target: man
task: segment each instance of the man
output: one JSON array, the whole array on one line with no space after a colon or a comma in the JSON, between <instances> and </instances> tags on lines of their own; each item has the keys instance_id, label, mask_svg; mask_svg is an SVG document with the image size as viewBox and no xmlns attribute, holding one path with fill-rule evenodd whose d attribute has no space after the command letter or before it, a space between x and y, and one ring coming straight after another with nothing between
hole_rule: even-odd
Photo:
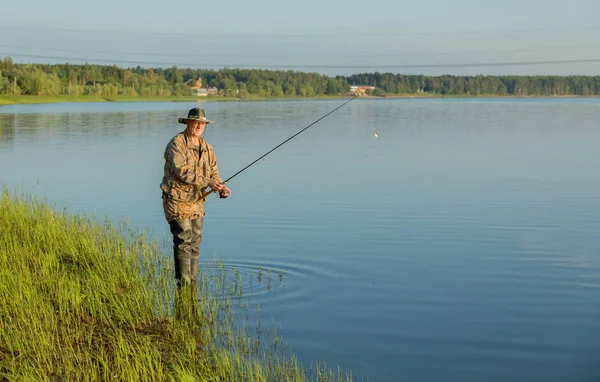
<instances>
[{"instance_id":1,"label":"man","mask_svg":"<svg viewBox=\"0 0 600 382\"><path fill-rule=\"evenodd\" d=\"M218 171L216 158L213 148L201 137L207 124L213 122L206 119L204 109L194 108L189 111L187 118L179 118L177 122L186 124L186 129L173 137L167 145L164 155L165 161L163 178L160 187L163 193L163 209L173 237L175 276L178 287L185 285L195 285L198 270L199 248L202 237L202 227L205 214L203 204L209 187L221 198L226 198L232 193L222 182Z\"/></svg>"}]
</instances>

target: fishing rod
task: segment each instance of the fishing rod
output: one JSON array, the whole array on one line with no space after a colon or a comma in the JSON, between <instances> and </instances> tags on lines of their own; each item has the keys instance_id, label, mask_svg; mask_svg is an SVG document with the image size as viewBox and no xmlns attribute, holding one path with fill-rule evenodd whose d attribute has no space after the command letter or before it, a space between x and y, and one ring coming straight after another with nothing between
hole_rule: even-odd
<instances>
[{"instance_id":1,"label":"fishing rod","mask_svg":"<svg viewBox=\"0 0 600 382\"><path fill-rule=\"evenodd\" d=\"M240 174L275 150L283 145L303 132L309 128L325 118L345 105L358 97L357 94L350 99L334 109L301 130L267 152L246 166L224 181L222 182L223 186L225 184L235 177ZM204 199L213 192L216 190L212 189L210 191L202 196L201 199Z\"/></svg>"}]
</instances>

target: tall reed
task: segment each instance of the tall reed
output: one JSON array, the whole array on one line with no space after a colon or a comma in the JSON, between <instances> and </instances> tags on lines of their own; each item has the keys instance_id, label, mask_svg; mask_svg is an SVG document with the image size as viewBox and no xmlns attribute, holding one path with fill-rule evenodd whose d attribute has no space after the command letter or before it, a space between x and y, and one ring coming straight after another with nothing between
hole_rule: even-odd
<instances>
[{"instance_id":1,"label":"tall reed","mask_svg":"<svg viewBox=\"0 0 600 382\"><path fill-rule=\"evenodd\" d=\"M251 304L243 292L245 281L237 269L232 272L221 263L214 269L201 269L198 288L174 289L172 259L155 240L150 240L147 234L135 231L125 222L114 223L54 209L46 202L32 196L17 195L4 191L0 199L0 380L67 380L90 381L121 380L152 381L353 381L351 372L335 371L320 363L307 369L286 351L280 333L260 329L259 314L249 313Z\"/></svg>"}]
</instances>

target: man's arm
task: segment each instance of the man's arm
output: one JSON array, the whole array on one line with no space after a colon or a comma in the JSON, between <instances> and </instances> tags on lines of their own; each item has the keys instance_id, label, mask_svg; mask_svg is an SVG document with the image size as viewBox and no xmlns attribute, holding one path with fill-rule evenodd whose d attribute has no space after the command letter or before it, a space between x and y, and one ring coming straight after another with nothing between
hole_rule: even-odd
<instances>
[{"instance_id":1,"label":"man's arm","mask_svg":"<svg viewBox=\"0 0 600 382\"><path fill-rule=\"evenodd\" d=\"M216 180L217 182L222 183L222 180L219 173L218 168L218 164L217 162L216 155L213 149L209 150L209 177L212 179Z\"/></svg>"},{"instance_id":2,"label":"man's arm","mask_svg":"<svg viewBox=\"0 0 600 382\"><path fill-rule=\"evenodd\" d=\"M228 187L223 184L218 170L218 166L216 156L213 150L209 150L209 166L210 176L211 180L210 185L213 190L219 192L219 197L224 198L228 197L231 193ZM217 184L213 183L217 181Z\"/></svg>"}]
</instances>

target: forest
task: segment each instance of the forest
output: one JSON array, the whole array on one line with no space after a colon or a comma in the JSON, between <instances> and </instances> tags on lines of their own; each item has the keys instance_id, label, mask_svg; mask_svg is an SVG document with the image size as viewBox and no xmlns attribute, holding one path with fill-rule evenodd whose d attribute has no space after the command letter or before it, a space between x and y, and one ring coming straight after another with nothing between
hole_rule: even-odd
<instances>
[{"instance_id":1,"label":"forest","mask_svg":"<svg viewBox=\"0 0 600 382\"><path fill-rule=\"evenodd\" d=\"M0 58L0 95L77 96L138 96L142 97L157 96L163 97L192 95L191 87L200 78L204 86L217 88L220 96L245 98L252 97L311 97L325 95L343 95L349 92L351 85L374 86L368 93L373 96L402 95L496 96L600 96L600 76L497 76L487 75L467 76L447 75L433 76L392 73L361 73L348 76L327 76L322 74L288 70L246 69L223 68L218 70L185 68L148 68L142 67L124 68L114 65L78 64L58 64L14 63L10 57Z\"/></svg>"}]
</instances>

